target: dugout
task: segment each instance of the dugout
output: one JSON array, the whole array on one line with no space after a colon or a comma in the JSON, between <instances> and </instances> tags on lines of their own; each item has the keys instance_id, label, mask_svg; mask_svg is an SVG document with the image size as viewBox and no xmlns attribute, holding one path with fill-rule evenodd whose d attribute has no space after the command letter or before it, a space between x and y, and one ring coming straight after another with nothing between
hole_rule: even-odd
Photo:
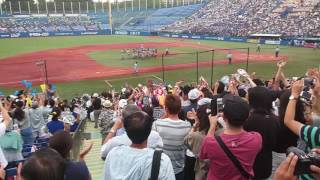
<instances>
[{"instance_id":1,"label":"dugout","mask_svg":"<svg viewBox=\"0 0 320 180\"><path fill-rule=\"evenodd\" d=\"M280 34L252 34L248 37L250 38L246 41L249 42L254 43L267 44L280 45L282 35Z\"/></svg>"},{"instance_id":2,"label":"dugout","mask_svg":"<svg viewBox=\"0 0 320 180\"><path fill-rule=\"evenodd\" d=\"M299 46L309 48L315 48L319 47L320 41L320 37L312 37L310 38L304 37L300 38L297 38L291 41L290 45L295 46Z\"/></svg>"}]
</instances>

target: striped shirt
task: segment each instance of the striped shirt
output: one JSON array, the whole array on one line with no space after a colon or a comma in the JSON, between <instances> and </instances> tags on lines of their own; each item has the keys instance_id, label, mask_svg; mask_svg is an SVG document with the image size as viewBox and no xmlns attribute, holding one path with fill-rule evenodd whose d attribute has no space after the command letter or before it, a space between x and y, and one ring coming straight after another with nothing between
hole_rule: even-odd
<instances>
[{"instance_id":1,"label":"striped shirt","mask_svg":"<svg viewBox=\"0 0 320 180\"><path fill-rule=\"evenodd\" d=\"M173 167L175 175L181 172L182 172L184 168L185 156L186 147L184 143L185 138L188 134L191 128L191 126L190 122L181 120L172 120L168 118L166 119L160 119L154 122L153 125L153 130L157 131L162 138L163 142L163 149L164 153L168 155L170 157Z\"/></svg>"},{"instance_id":2,"label":"striped shirt","mask_svg":"<svg viewBox=\"0 0 320 180\"><path fill-rule=\"evenodd\" d=\"M306 141L307 146L305 150L305 152L309 152L314 148L319 148L320 146L320 137L319 139L320 132L320 128L315 126L305 125L301 128L300 133L300 137L305 143ZM308 174L304 174L304 175L299 176L299 180L309 180L314 179L312 175Z\"/></svg>"}]
</instances>

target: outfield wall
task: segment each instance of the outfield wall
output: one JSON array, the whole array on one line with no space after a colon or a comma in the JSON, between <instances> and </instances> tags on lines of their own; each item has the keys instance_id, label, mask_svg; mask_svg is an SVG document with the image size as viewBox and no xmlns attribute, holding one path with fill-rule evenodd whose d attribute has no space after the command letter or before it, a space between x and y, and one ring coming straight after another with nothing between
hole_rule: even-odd
<instances>
[{"instance_id":1,"label":"outfield wall","mask_svg":"<svg viewBox=\"0 0 320 180\"><path fill-rule=\"evenodd\" d=\"M258 43L262 44L281 45L289 45L289 42L294 39L278 40L277 40L253 39L248 38L244 37L231 37L217 36L201 35L183 34L179 34L163 33L159 33L159 36L163 37L178 38L192 39L207 40L230 41L228 42L239 42Z\"/></svg>"},{"instance_id":2,"label":"outfield wall","mask_svg":"<svg viewBox=\"0 0 320 180\"><path fill-rule=\"evenodd\" d=\"M203 35L181 34L168 33L158 32L134 31L118 30L113 30L112 34L119 35L143 36L156 36L172 38L176 38L206 40L212 40L232 42L239 42L256 43L272 45L292 45L292 43L297 41L300 42L303 40L294 38L290 39L271 40L261 39L254 39L243 37L231 37L217 36ZM9 33L0 33L0 38L19 38L38 37L61 36L71 36L94 35L111 35L111 29L106 30L90 31L76 31L54 32L31 32ZM314 47L312 43L307 43L302 47L310 48ZM316 40L320 42L320 39Z\"/></svg>"},{"instance_id":3,"label":"outfield wall","mask_svg":"<svg viewBox=\"0 0 320 180\"><path fill-rule=\"evenodd\" d=\"M71 36L90 35L109 35L111 34L111 30L101 30L97 31L74 31L56 32L29 32L11 33L0 33L0 38L21 38L36 37L40 37L59 36Z\"/></svg>"},{"instance_id":4,"label":"outfield wall","mask_svg":"<svg viewBox=\"0 0 320 180\"><path fill-rule=\"evenodd\" d=\"M111 31L109 28L108 30L90 31L74 31L54 32L30 32L10 33L0 33L0 38L21 38L36 37L40 37L59 36L73 36L92 35L111 35ZM141 36L145 36L158 35L158 33L154 33L137 31L129 31L119 30L115 30L113 33L113 34L118 35L124 35Z\"/></svg>"}]
</instances>

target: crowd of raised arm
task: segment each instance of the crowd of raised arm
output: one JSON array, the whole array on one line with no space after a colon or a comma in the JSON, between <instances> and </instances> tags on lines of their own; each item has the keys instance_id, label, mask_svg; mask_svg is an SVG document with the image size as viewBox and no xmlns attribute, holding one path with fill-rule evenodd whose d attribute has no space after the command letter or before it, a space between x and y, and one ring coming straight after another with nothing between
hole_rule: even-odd
<instances>
[{"instance_id":1,"label":"crowd of raised arm","mask_svg":"<svg viewBox=\"0 0 320 180\"><path fill-rule=\"evenodd\" d=\"M286 62L281 61L276 64L275 76L267 80L259 79L259 72L248 73L241 68L219 80L211 88L204 77L199 78L199 84L179 81L172 85L156 80L149 79L146 83L133 86L126 83L120 91L110 90L100 93L87 94L69 101L59 99L55 91L47 89L45 93L33 96L28 94L28 90L21 91L15 96L2 97L0 105L1 112L0 135L0 149L1 178L4 178L5 170L12 168L18 168L17 178L37 180L49 178L58 179L90 179L90 173L84 161L86 155L92 146L88 147L80 154L79 161L72 161L70 154L73 144L72 134L82 121L91 120L95 127L100 129L102 138L101 159L105 162L102 180L123 179L175 179L180 180L224 179L277 179L318 178L320 170L316 163L308 164L306 168L300 168L301 157L298 153L318 155L320 143L320 74L318 69L309 69L304 76L287 78L284 73ZM27 156L23 150L30 144L36 146ZM39 139L47 139L46 147L38 146ZM46 165L45 161L53 162ZM40 160L44 164L37 164Z\"/></svg>"}]
</instances>

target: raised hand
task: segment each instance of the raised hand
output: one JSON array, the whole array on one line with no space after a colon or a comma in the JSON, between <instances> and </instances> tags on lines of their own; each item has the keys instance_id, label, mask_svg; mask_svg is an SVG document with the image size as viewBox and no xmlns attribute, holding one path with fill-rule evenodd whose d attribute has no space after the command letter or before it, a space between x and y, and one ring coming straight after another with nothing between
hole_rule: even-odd
<instances>
[{"instance_id":1,"label":"raised hand","mask_svg":"<svg viewBox=\"0 0 320 180\"><path fill-rule=\"evenodd\" d=\"M84 160L85 156L90 152L93 146L93 142L91 142L89 146L86 147L80 152L79 157L80 160Z\"/></svg>"},{"instance_id":2,"label":"raised hand","mask_svg":"<svg viewBox=\"0 0 320 180\"><path fill-rule=\"evenodd\" d=\"M0 165L0 179L5 179L6 174L4 169L5 168Z\"/></svg>"},{"instance_id":3,"label":"raised hand","mask_svg":"<svg viewBox=\"0 0 320 180\"><path fill-rule=\"evenodd\" d=\"M297 178L294 174L295 167L297 163L298 159L298 157L292 153L290 153L286 160L282 162L276 171L274 178L274 180L296 180Z\"/></svg>"},{"instance_id":4,"label":"raised hand","mask_svg":"<svg viewBox=\"0 0 320 180\"><path fill-rule=\"evenodd\" d=\"M292 86L291 95L293 95L295 97L299 97L301 92L302 92L304 85L304 79L300 79L302 80L296 81L294 82Z\"/></svg>"},{"instance_id":5,"label":"raised hand","mask_svg":"<svg viewBox=\"0 0 320 180\"><path fill-rule=\"evenodd\" d=\"M279 61L277 64L278 69L279 68L283 68L286 64L286 61Z\"/></svg>"}]
</instances>

